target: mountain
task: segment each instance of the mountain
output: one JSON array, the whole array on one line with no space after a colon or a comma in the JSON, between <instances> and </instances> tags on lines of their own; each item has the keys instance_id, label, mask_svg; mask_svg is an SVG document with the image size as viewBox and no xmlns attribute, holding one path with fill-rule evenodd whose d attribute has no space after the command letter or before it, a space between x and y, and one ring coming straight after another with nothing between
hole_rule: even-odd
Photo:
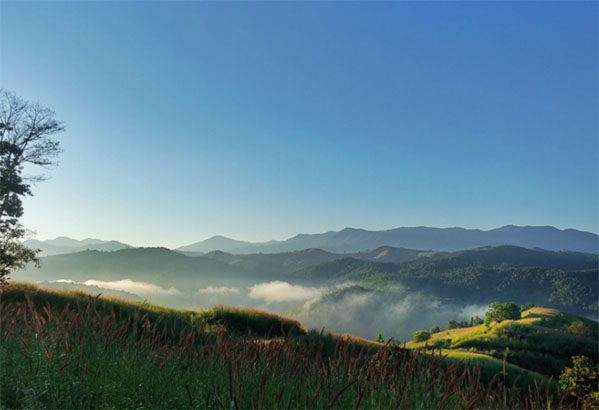
<instances>
[{"instance_id":1,"label":"mountain","mask_svg":"<svg viewBox=\"0 0 599 410\"><path fill-rule=\"evenodd\" d=\"M425 251L387 246L383 246L355 253L343 254L344 257L351 257L357 259L379 262L404 262L417 259L423 257L437 256L446 254L445 252Z\"/></svg>"},{"instance_id":2,"label":"mountain","mask_svg":"<svg viewBox=\"0 0 599 410\"><path fill-rule=\"evenodd\" d=\"M70 280L78 282L89 280L111 281L127 279L142 282L148 282L168 288L173 286L183 290L193 287L203 286L207 283L233 283L240 282L250 276L259 277L265 276L260 273L250 272L241 268L213 259L205 257L189 257L177 252L164 248L129 248L110 252L105 252L94 250L49 256L41 258L39 268L30 265L25 271L15 272L14 279L33 281Z\"/></svg>"},{"instance_id":3,"label":"mountain","mask_svg":"<svg viewBox=\"0 0 599 410\"><path fill-rule=\"evenodd\" d=\"M251 246L251 242L235 240L220 235L216 235L208 239L185 246L180 247L175 250L183 252L205 253L217 250L225 252L228 252L235 249Z\"/></svg>"},{"instance_id":4,"label":"mountain","mask_svg":"<svg viewBox=\"0 0 599 410\"><path fill-rule=\"evenodd\" d=\"M182 251L207 252L218 250L236 254L292 252L305 249L316 248L335 253L359 252L384 246L449 252L487 246L509 245L547 249L552 251L565 250L594 253L599 252L599 238L597 234L570 229L561 230L550 226L519 226L510 225L486 231L475 229L453 228L403 227L380 231L370 231L362 229L346 228L340 231L331 231L319 234L300 234L284 241L272 241L261 243L244 242L218 236L178 249Z\"/></svg>"},{"instance_id":5,"label":"mountain","mask_svg":"<svg viewBox=\"0 0 599 410\"><path fill-rule=\"evenodd\" d=\"M85 245L95 245L104 243L105 241L93 238L88 238L81 241L67 237L62 236L54 239L43 241L45 243L49 245L61 247L79 247Z\"/></svg>"},{"instance_id":6,"label":"mountain","mask_svg":"<svg viewBox=\"0 0 599 410\"><path fill-rule=\"evenodd\" d=\"M332 261L350 258L367 261L388 262L403 262L434 255L439 255L439 253L385 246L361 252L341 254L328 252L321 249L313 248L290 252L246 254L233 254L220 251L213 251L202 255L204 256L254 272L266 272L278 275L282 277L304 268ZM201 255L193 253L181 252L189 256L197 257Z\"/></svg>"},{"instance_id":7,"label":"mountain","mask_svg":"<svg viewBox=\"0 0 599 410\"><path fill-rule=\"evenodd\" d=\"M304 268L294 273L293 277L324 283L344 283L348 281L357 281L376 289L389 289L396 288L429 294L440 298L478 304L485 304L495 300L513 301L522 304L530 302L555 308L569 310L583 314L598 314L599 255L565 251L558 252L509 246L482 248L427 257L401 263L382 263L348 258L340 259Z\"/></svg>"},{"instance_id":8,"label":"mountain","mask_svg":"<svg viewBox=\"0 0 599 410\"><path fill-rule=\"evenodd\" d=\"M327 252L320 249L306 249L300 251L269 254L258 253L258 254L237 255L219 251L213 251L203 255L207 258L213 259L254 272L261 272L268 273L282 277L305 267L342 258L343 256Z\"/></svg>"},{"instance_id":9,"label":"mountain","mask_svg":"<svg viewBox=\"0 0 599 410\"><path fill-rule=\"evenodd\" d=\"M88 238L80 241L78 240L66 237L56 237L58 238L42 241L32 239L24 241L23 243L30 248L40 250L38 256L45 256L79 252L87 250L94 250L107 252L131 248L130 245L116 241L105 241L97 239Z\"/></svg>"}]
</instances>

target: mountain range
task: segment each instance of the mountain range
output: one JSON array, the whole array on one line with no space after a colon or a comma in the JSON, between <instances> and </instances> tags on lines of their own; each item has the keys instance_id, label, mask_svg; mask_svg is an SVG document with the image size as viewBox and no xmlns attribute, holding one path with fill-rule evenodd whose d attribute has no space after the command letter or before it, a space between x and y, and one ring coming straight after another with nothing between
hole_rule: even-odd
<instances>
[{"instance_id":1,"label":"mountain range","mask_svg":"<svg viewBox=\"0 0 599 410\"><path fill-rule=\"evenodd\" d=\"M486 230L458 228L404 227L378 231L350 228L316 234L299 234L289 239L280 241L252 242L233 239L218 235L205 240L174 249L188 256L197 256L216 251L239 255L265 253L269 254L291 252L309 249L316 249L337 254L381 251L377 257L382 261L390 258L397 263L397 255L388 256L389 251L397 253L399 248L406 255L411 252L448 252L490 246L510 245L531 248L537 248L554 251L564 250L591 253L599 253L599 236L594 233L569 229L561 230L551 226L520 226L508 225L496 229ZM131 248L132 246L115 240L109 241L94 239L77 240L66 237L60 237L43 241L32 239L23 242L29 247L40 250L39 257L92 250L103 251L113 251Z\"/></svg>"},{"instance_id":2,"label":"mountain range","mask_svg":"<svg viewBox=\"0 0 599 410\"><path fill-rule=\"evenodd\" d=\"M284 241L252 242L241 241L219 236L178 248L177 251L186 252L206 253L217 250L235 254L266 253L287 252L315 248L337 253L356 252L377 248L382 246L450 252L460 250L488 246L510 245L537 248L556 251L565 250L594 253L599 252L599 238L597 234L570 229L561 230L551 226L520 226L508 225L500 228L485 231L477 229L453 228L407 227L378 231L350 228L318 234L300 234Z\"/></svg>"},{"instance_id":3,"label":"mountain range","mask_svg":"<svg viewBox=\"0 0 599 410\"><path fill-rule=\"evenodd\" d=\"M66 237L58 237L54 239L42 241L34 239L30 239L22 242L31 249L37 249L40 251L37 256L45 256L62 254L79 252L88 250L105 251L114 251L131 248L130 245L114 240L106 241L97 239L89 238L82 240L78 240Z\"/></svg>"},{"instance_id":4,"label":"mountain range","mask_svg":"<svg viewBox=\"0 0 599 410\"><path fill-rule=\"evenodd\" d=\"M498 246L444 253L434 253L387 247L378 248L368 252L336 254L318 249L313 249L275 254L259 254L237 255L216 251L194 257L164 248L130 248L112 252L90 251L42 257L40 269L30 266L25 271L15 272L14 279L30 281L72 281L78 283L89 281L117 281L128 280L161 286L164 291L173 287L183 294L175 296L180 299L185 295L195 299L199 288L222 287L248 288L258 283L287 281L309 287L292 290L302 292L359 283L371 289L382 290L402 289L407 292L428 294L435 297L468 303L484 304L493 300L509 300L519 303L535 303L576 312L597 311L597 284L599 255L568 251L551 251L510 246Z\"/></svg>"}]
</instances>

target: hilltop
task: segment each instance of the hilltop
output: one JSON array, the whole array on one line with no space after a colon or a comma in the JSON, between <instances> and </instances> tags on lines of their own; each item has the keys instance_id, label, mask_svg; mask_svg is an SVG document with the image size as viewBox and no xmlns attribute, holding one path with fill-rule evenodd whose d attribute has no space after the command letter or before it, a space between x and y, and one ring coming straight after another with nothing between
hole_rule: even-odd
<instances>
[{"instance_id":1,"label":"hilltop","mask_svg":"<svg viewBox=\"0 0 599 410\"><path fill-rule=\"evenodd\" d=\"M599 361L599 323L553 309L534 307L523 312L520 320L505 320L499 323L492 322L490 326L482 325L440 331L432 334L429 340L421 342L410 341L404 346L411 348L441 349L446 353L467 359L472 354L489 361L506 359L509 363L540 373L557 378L563 369L571 364L571 356L587 356L596 362Z\"/></svg>"}]
</instances>

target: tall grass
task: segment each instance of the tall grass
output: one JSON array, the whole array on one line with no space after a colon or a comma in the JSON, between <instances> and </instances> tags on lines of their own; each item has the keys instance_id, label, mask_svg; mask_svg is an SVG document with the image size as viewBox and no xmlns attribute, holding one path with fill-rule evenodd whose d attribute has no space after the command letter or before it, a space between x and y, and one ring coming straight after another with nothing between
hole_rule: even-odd
<instances>
[{"instance_id":1,"label":"tall grass","mask_svg":"<svg viewBox=\"0 0 599 410\"><path fill-rule=\"evenodd\" d=\"M101 299L93 298L57 306L24 289L20 301L8 287L0 292L0 406L4 408L142 408L490 408L527 408L572 407L565 396L552 392L547 385L535 385L524 391L495 379L488 383L481 381L479 370L454 363L446 364L442 355L431 356L393 346L373 348L351 342L351 338L284 330L278 337L248 336L226 330L226 325L209 326L199 317L181 324L164 315L152 316L139 307L126 314L119 313L116 301L108 310Z\"/></svg>"}]
</instances>

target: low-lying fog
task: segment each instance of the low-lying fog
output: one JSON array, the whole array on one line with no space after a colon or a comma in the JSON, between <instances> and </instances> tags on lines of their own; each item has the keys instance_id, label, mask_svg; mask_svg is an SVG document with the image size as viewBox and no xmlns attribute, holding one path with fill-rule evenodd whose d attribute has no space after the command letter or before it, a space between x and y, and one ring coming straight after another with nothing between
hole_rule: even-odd
<instances>
[{"instance_id":1,"label":"low-lying fog","mask_svg":"<svg viewBox=\"0 0 599 410\"><path fill-rule=\"evenodd\" d=\"M308 328L319 330L323 328L330 331L351 334L373 339L381 332L386 339L391 337L399 341L409 340L415 330L428 329L435 325L443 326L450 320L467 320L476 315L483 317L487 305L463 305L400 289L382 291L363 288L352 282L326 286L310 286L278 280L255 283L249 282L239 286L213 283L191 289L160 286L151 282L136 281L126 278L118 280L89 279L82 281L63 279L36 281L41 287L79 289L96 294L100 292L107 296L113 296L188 309L202 309L218 304L250 307L278 313L298 319Z\"/></svg>"}]
</instances>

